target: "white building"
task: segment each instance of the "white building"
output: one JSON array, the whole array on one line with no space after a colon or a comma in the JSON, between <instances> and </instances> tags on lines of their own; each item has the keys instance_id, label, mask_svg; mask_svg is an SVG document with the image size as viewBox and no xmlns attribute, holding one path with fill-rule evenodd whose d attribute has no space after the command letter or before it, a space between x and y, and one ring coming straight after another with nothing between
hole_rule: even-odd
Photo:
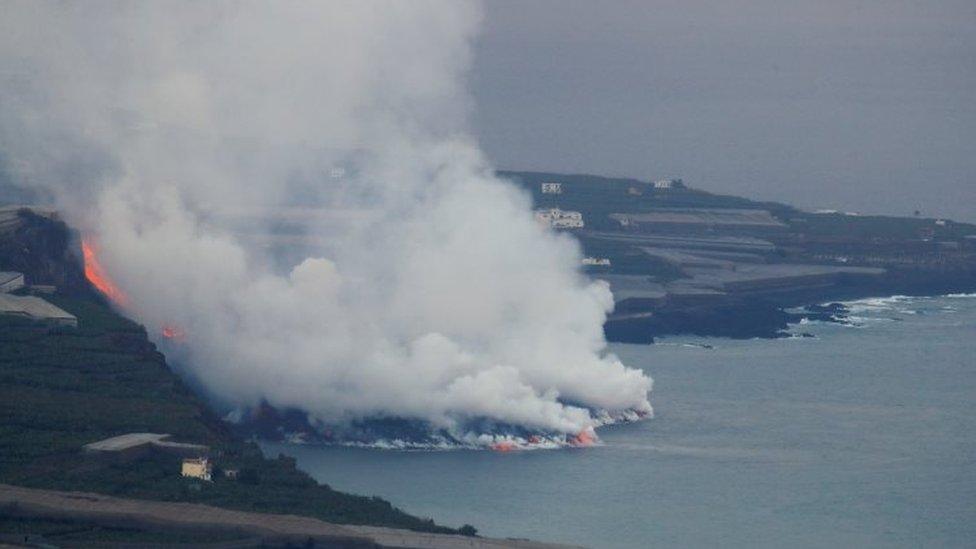
<instances>
[{"instance_id":1,"label":"white building","mask_svg":"<svg viewBox=\"0 0 976 549\"><path fill-rule=\"evenodd\" d=\"M535 217L538 222L555 229L569 229L582 228L584 225L582 214L576 211L564 211L556 208L550 209L535 210Z\"/></svg>"},{"instance_id":2,"label":"white building","mask_svg":"<svg viewBox=\"0 0 976 549\"><path fill-rule=\"evenodd\" d=\"M561 194L562 190L561 183L551 182L545 182L541 184L541 189L543 194Z\"/></svg>"},{"instance_id":3,"label":"white building","mask_svg":"<svg viewBox=\"0 0 976 549\"><path fill-rule=\"evenodd\" d=\"M212 481L212 465L208 458L203 457L197 458L185 458L182 463L181 475L185 477L201 479L207 481Z\"/></svg>"},{"instance_id":4,"label":"white building","mask_svg":"<svg viewBox=\"0 0 976 549\"><path fill-rule=\"evenodd\" d=\"M609 267L611 266L611 262L609 258L584 257L582 260L582 264L586 266L602 266Z\"/></svg>"},{"instance_id":5,"label":"white building","mask_svg":"<svg viewBox=\"0 0 976 549\"><path fill-rule=\"evenodd\" d=\"M23 274L18 272L6 272L0 271L0 293L8 293L24 287L25 283Z\"/></svg>"},{"instance_id":6,"label":"white building","mask_svg":"<svg viewBox=\"0 0 976 549\"><path fill-rule=\"evenodd\" d=\"M671 189L674 185L673 180L667 179L660 180L656 180L653 184L655 189Z\"/></svg>"}]
</instances>

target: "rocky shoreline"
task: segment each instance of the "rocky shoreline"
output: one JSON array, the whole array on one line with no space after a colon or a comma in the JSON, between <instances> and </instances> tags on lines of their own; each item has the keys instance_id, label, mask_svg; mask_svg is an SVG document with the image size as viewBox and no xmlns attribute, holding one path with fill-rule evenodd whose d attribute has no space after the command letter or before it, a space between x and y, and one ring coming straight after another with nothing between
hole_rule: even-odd
<instances>
[{"instance_id":1,"label":"rocky shoreline","mask_svg":"<svg viewBox=\"0 0 976 549\"><path fill-rule=\"evenodd\" d=\"M838 286L815 291L799 291L777 295L727 296L714 302L694 305L653 307L641 312L611 316L603 326L608 340L616 343L653 344L655 339L663 336L686 335L740 339L794 337L789 328L805 320L845 323L848 310L841 302L860 299L889 297L899 295L922 297L932 297L956 293L976 293L976 278L968 275L930 279L919 276L902 275L889 277L867 285Z\"/></svg>"}]
</instances>

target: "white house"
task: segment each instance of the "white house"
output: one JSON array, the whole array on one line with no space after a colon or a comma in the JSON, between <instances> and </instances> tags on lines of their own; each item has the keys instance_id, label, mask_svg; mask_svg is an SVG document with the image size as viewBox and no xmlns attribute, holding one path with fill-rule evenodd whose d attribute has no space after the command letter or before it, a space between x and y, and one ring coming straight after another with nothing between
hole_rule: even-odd
<instances>
[{"instance_id":1,"label":"white house","mask_svg":"<svg viewBox=\"0 0 976 549\"><path fill-rule=\"evenodd\" d=\"M655 189L671 189L674 184L673 180L667 179L660 180L656 180L653 184Z\"/></svg>"},{"instance_id":2,"label":"white house","mask_svg":"<svg viewBox=\"0 0 976 549\"><path fill-rule=\"evenodd\" d=\"M611 266L611 262L609 258L584 257L582 260L582 264L586 266L604 266L609 267Z\"/></svg>"},{"instance_id":3,"label":"white house","mask_svg":"<svg viewBox=\"0 0 976 549\"><path fill-rule=\"evenodd\" d=\"M207 481L212 481L212 465L208 458L203 457L197 458L185 458L182 463L181 473L183 477L197 478Z\"/></svg>"},{"instance_id":4,"label":"white house","mask_svg":"<svg viewBox=\"0 0 976 549\"><path fill-rule=\"evenodd\" d=\"M562 190L561 183L553 182L545 182L541 184L541 189L543 194L561 194Z\"/></svg>"},{"instance_id":5,"label":"white house","mask_svg":"<svg viewBox=\"0 0 976 549\"><path fill-rule=\"evenodd\" d=\"M584 225L582 214L576 211L564 211L557 208L535 210L535 217L537 221L552 228L559 229L569 229L582 228Z\"/></svg>"}]
</instances>

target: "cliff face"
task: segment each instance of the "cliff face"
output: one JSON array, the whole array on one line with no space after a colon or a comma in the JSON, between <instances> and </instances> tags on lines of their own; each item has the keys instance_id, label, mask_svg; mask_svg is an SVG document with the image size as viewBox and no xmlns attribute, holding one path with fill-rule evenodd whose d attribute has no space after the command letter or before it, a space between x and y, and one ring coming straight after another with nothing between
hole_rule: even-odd
<instances>
[{"instance_id":1,"label":"cliff face","mask_svg":"<svg viewBox=\"0 0 976 549\"><path fill-rule=\"evenodd\" d=\"M8 207L0 209L0 269L24 273L27 284L53 285L66 294L79 295L91 292L80 261L81 252L77 244L78 239L63 221L59 220L54 214L29 208Z\"/></svg>"}]
</instances>

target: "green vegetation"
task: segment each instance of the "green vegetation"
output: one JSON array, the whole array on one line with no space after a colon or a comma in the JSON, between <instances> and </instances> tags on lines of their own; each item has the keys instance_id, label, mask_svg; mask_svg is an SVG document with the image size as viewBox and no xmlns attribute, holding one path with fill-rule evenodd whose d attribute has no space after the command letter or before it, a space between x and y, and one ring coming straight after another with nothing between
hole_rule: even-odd
<instances>
[{"instance_id":1,"label":"green vegetation","mask_svg":"<svg viewBox=\"0 0 976 549\"><path fill-rule=\"evenodd\" d=\"M915 276L923 285L926 277L952 275L954 288L971 280L976 250L976 225L928 218L805 212L783 203L755 201L741 197L708 193L679 184L669 188L655 188L652 182L633 179L535 172L501 171L499 175L516 183L530 195L535 207L580 211L583 215L586 228L573 232L580 240L586 255L611 259L611 268L588 268L592 273L643 274L663 283L688 276L679 267L664 260L647 257L640 243L612 236L647 234L704 238L747 237L767 242L776 249L767 251L723 249L713 244L711 249L733 253L723 258L732 261L741 259L737 252L744 251L753 254L753 259L768 263L819 263L835 265L879 267ZM612 213L635 214L664 210L669 208L740 209L766 210L784 225L773 230L763 227L722 228L703 224L652 229L636 227L625 228L609 217ZM542 193L542 183L559 182L562 192L557 194ZM653 247L683 249L683 244L658 244Z\"/></svg>"},{"instance_id":2,"label":"green vegetation","mask_svg":"<svg viewBox=\"0 0 976 549\"><path fill-rule=\"evenodd\" d=\"M620 228L606 217L612 213L640 213L662 208L708 208L765 209L792 228L813 235L833 235L858 238L915 239L927 228L935 238L956 239L976 234L976 225L949 221L939 225L932 218L808 213L783 203L751 200L743 197L715 194L684 186L668 189L655 189L651 183L630 178L610 178L591 175L501 171L497 175L511 180L530 193L536 206L542 208L555 207L583 212L588 229L613 229ZM564 191L560 194L542 194L541 187L542 182L560 182Z\"/></svg>"},{"instance_id":3,"label":"green vegetation","mask_svg":"<svg viewBox=\"0 0 976 549\"><path fill-rule=\"evenodd\" d=\"M291 458L265 459L257 445L237 439L168 368L164 358L148 340L142 327L113 313L107 306L90 300L57 296L50 300L79 318L80 328L54 328L10 317L0 317L0 482L39 488L88 491L124 497L200 503L241 510L306 515L337 523L378 525L434 532L456 532L402 512L381 498L347 495L320 484L296 467ZM81 453L83 444L130 432L171 433L176 440L210 445L217 468L213 483L180 477L180 458L158 453L124 464L109 464ZM220 468L239 469L239 478L233 481L220 474Z\"/></svg>"},{"instance_id":4,"label":"green vegetation","mask_svg":"<svg viewBox=\"0 0 976 549\"><path fill-rule=\"evenodd\" d=\"M628 243L607 239L593 238L581 233L578 238L587 256L612 259L612 270L613 274L634 275L644 275L649 276L658 282L669 282L684 277L684 273L678 267L660 259L649 255L643 252L637 247ZM585 270L594 274L604 272L602 267L592 267Z\"/></svg>"},{"instance_id":5,"label":"green vegetation","mask_svg":"<svg viewBox=\"0 0 976 549\"><path fill-rule=\"evenodd\" d=\"M540 208L556 207L583 212L587 228L603 230L620 228L618 224L607 218L612 213L642 213L658 208L691 208L766 209L778 218L785 219L797 212L795 208L781 203L771 202L759 202L736 196L714 194L684 186L670 189L655 189L650 182L627 178L610 178L590 175L500 171L499 176L513 181L531 194L535 205ZM542 182L561 182L563 194L542 194L541 187Z\"/></svg>"},{"instance_id":6,"label":"green vegetation","mask_svg":"<svg viewBox=\"0 0 976 549\"><path fill-rule=\"evenodd\" d=\"M940 240L960 239L976 233L976 225L947 221L942 224L937 224L935 219L925 218L914 218L883 216L849 215L839 213L825 214L811 214L805 213L793 219L791 224L795 230L801 231L811 236L832 236L855 240L877 239L890 240L910 240L922 238L932 238Z\"/></svg>"},{"instance_id":7,"label":"green vegetation","mask_svg":"<svg viewBox=\"0 0 976 549\"><path fill-rule=\"evenodd\" d=\"M658 282L667 282L686 277L681 269L667 262L644 253L639 246L632 243L592 237L591 231L621 233L620 224L609 217L613 213L643 213L664 208L697 208L760 209L767 210L775 217L785 222L803 213L788 205L772 202L759 202L736 196L714 194L680 185L669 189L656 189L651 182L627 178L611 178L589 175L571 175L536 172L516 172L502 171L497 174L514 182L530 194L535 208L557 208L582 212L586 230L575 232L587 256L611 258L610 273L629 275L639 274L649 276ZM545 194L540 190L543 182L559 182L562 187L562 194ZM608 272L599 268L586 269L593 273Z\"/></svg>"}]
</instances>

